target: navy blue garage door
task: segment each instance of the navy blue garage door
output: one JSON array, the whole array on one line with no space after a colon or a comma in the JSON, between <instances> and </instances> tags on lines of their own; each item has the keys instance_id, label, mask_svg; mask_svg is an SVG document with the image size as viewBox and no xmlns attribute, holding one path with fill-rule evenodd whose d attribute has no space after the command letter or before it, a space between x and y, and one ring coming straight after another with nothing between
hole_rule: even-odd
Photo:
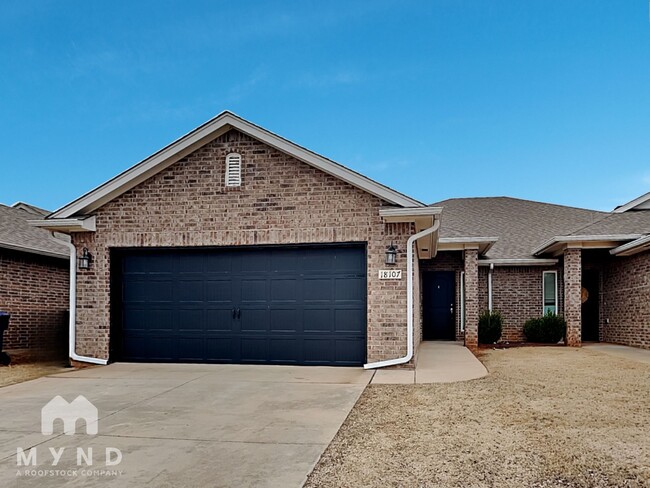
<instances>
[{"instance_id":1,"label":"navy blue garage door","mask_svg":"<svg viewBox=\"0 0 650 488\"><path fill-rule=\"evenodd\" d=\"M183 250L140 250L123 253L119 260L121 271L119 318L120 328L114 339L119 342L119 357L129 361L253 363L321 365L361 365L366 359L366 259L364 246L338 246L316 247L283 247Z\"/></svg>"}]
</instances>

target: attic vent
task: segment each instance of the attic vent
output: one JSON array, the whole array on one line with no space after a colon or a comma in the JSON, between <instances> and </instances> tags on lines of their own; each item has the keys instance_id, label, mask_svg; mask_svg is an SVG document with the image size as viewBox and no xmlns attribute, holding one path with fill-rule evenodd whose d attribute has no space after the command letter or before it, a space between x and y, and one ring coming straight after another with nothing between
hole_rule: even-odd
<instances>
[{"instance_id":1,"label":"attic vent","mask_svg":"<svg viewBox=\"0 0 650 488\"><path fill-rule=\"evenodd\" d=\"M241 155L237 153L231 153L226 156L226 164L225 185L228 187L236 187L241 186Z\"/></svg>"}]
</instances>

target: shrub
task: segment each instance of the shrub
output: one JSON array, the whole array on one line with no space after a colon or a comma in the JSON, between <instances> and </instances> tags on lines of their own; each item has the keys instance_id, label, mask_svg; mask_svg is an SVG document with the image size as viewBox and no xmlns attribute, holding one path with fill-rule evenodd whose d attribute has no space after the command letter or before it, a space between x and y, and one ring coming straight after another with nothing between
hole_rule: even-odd
<instances>
[{"instance_id":1,"label":"shrub","mask_svg":"<svg viewBox=\"0 0 650 488\"><path fill-rule=\"evenodd\" d=\"M502 317L500 312L496 311L487 311L482 312L479 318L478 331L478 341L482 344L489 344L496 343L501 338L502 332Z\"/></svg>"},{"instance_id":2,"label":"shrub","mask_svg":"<svg viewBox=\"0 0 650 488\"><path fill-rule=\"evenodd\" d=\"M545 343L556 343L564 338L566 330L566 321L561 317L549 311L542 318L534 318L527 321L524 326L523 331L528 342Z\"/></svg>"}]
</instances>

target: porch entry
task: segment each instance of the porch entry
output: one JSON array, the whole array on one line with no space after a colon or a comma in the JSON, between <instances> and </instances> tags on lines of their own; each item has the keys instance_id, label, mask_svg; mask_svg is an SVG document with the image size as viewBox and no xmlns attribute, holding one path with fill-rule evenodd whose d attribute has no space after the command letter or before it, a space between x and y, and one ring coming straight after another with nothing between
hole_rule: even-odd
<instances>
[{"instance_id":1,"label":"porch entry","mask_svg":"<svg viewBox=\"0 0 650 488\"><path fill-rule=\"evenodd\" d=\"M455 271L434 271L434 272L423 272L422 294L423 312L423 340L455 340Z\"/></svg>"},{"instance_id":2,"label":"porch entry","mask_svg":"<svg viewBox=\"0 0 650 488\"><path fill-rule=\"evenodd\" d=\"M589 342L595 342L599 341L599 308L600 282L598 270L590 269L583 270L582 279L581 301L582 303L581 309L582 321L582 341Z\"/></svg>"}]
</instances>

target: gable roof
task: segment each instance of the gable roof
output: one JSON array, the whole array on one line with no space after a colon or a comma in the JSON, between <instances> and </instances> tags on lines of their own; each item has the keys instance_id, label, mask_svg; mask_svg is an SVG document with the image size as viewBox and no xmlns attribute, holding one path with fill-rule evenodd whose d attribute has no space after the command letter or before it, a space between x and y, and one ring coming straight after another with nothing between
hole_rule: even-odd
<instances>
[{"instance_id":1,"label":"gable roof","mask_svg":"<svg viewBox=\"0 0 650 488\"><path fill-rule=\"evenodd\" d=\"M494 236L499 238L485 254L486 259L534 259L533 250L554 236L570 234L577 229L593 223L609 214L603 212L506 197L482 197L478 198L458 198L445 200L432 205L443 207L440 232L441 240L454 238L470 240L481 236Z\"/></svg>"},{"instance_id":2,"label":"gable roof","mask_svg":"<svg viewBox=\"0 0 650 488\"><path fill-rule=\"evenodd\" d=\"M49 211L33 205L31 205L21 201L15 203L10 207L20 209L41 217L47 216L51 212Z\"/></svg>"},{"instance_id":3,"label":"gable roof","mask_svg":"<svg viewBox=\"0 0 650 488\"><path fill-rule=\"evenodd\" d=\"M48 231L34 227L27 222L35 217L34 213L18 208L11 207L0 204L0 248L15 250L35 254L68 259L69 257L69 251L67 247L52 236Z\"/></svg>"},{"instance_id":4,"label":"gable roof","mask_svg":"<svg viewBox=\"0 0 650 488\"><path fill-rule=\"evenodd\" d=\"M127 170L49 215L47 219L65 218L88 214L147 179L173 164L192 152L232 129L236 129L274 148L380 198L392 204L403 207L424 207L422 203L292 142L246 120L228 111L225 111Z\"/></svg>"},{"instance_id":5,"label":"gable roof","mask_svg":"<svg viewBox=\"0 0 650 488\"><path fill-rule=\"evenodd\" d=\"M626 212L632 210L650 210L650 192L640 196L625 204L621 205L617 207L612 211L615 213L621 213Z\"/></svg>"}]
</instances>

